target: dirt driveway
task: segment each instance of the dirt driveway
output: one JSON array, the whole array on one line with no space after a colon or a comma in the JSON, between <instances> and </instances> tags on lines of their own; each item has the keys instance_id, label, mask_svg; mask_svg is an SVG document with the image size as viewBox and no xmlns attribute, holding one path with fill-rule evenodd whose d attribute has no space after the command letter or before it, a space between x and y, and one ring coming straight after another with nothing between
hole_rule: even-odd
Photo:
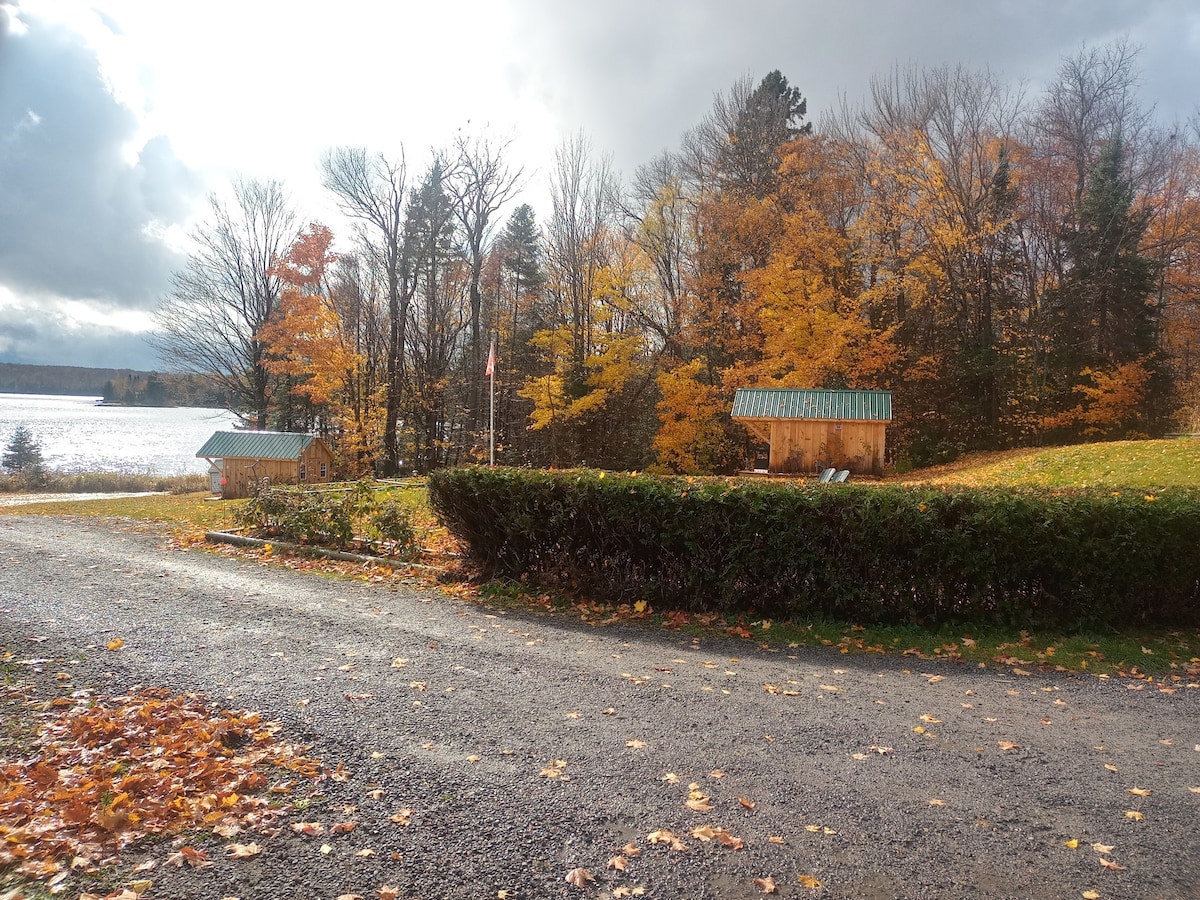
<instances>
[{"instance_id":1,"label":"dirt driveway","mask_svg":"<svg viewBox=\"0 0 1200 900\"><path fill-rule=\"evenodd\" d=\"M209 554L165 550L157 536L80 518L0 517L0 643L27 664L16 668L51 692L55 671L111 694L139 685L205 693L216 703L260 710L330 767L343 766L348 778L323 783L319 801L285 821L353 819L357 828L337 837L306 837L287 828L257 839L264 851L252 859L226 859L210 834L215 865L201 869L158 867L145 900L377 897L386 883L402 897L439 898L750 898L772 879L782 897L898 898L903 897L1200 897L1200 792L1200 705L1200 691L1040 672L789 648L508 614L412 585L395 589L321 577ZM128 854L120 877L138 862L167 856L161 841ZM581 889L564 880L577 867L595 877ZM414 811L407 828L390 821L399 805ZM115 636L125 643L118 653L104 649Z\"/></svg>"}]
</instances>

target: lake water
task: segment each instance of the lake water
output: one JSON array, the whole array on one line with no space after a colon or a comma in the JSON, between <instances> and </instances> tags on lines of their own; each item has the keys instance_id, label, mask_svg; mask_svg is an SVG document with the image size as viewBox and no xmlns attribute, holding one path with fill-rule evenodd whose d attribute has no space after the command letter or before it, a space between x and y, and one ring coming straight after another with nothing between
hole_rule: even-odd
<instances>
[{"instance_id":1,"label":"lake water","mask_svg":"<svg viewBox=\"0 0 1200 900\"><path fill-rule=\"evenodd\" d=\"M158 475L173 475L207 472L208 464L194 455L215 430L231 430L237 420L228 410L192 408L110 407L97 406L98 397L61 396L0 393L0 450L7 447L16 428L24 423L39 443L47 468L65 472L98 471Z\"/></svg>"}]
</instances>

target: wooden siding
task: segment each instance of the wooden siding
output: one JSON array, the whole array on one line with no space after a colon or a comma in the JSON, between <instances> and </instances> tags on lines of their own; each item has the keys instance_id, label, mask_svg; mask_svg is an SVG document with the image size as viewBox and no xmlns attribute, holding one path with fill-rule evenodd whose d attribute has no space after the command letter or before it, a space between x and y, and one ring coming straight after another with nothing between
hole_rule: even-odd
<instances>
[{"instance_id":1,"label":"wooden siding","mask_svg":"<svg viewBox=\"0 0 1200 900\"><path fill-rule=\"evenodd\" d=\"M250 496L252 483L268 476L272 484L319 484L332 482L332 454L323 441L316 440L305 449L297 460L238 458L224 458L222 468L226 481L222 494L225 499L238 499ZM301 483L299 475L301 463L305 468L305 478ZM325 464L325 477L321 476L321 463Z\"/></svg>"},{"instance_id":2,"label":"wooden siding","mask_svg":"<svg viewBox=\"0 0 1200 900\"><path fill-rule=\"evenodd\" d=\"M886 436L886 423L879 421L852 421L785 419L740 420L747 429L770 445L769 472L777 473L810 474L822 467L831 466L858 474L882 474Z\"/></svg>"}]
</instances>

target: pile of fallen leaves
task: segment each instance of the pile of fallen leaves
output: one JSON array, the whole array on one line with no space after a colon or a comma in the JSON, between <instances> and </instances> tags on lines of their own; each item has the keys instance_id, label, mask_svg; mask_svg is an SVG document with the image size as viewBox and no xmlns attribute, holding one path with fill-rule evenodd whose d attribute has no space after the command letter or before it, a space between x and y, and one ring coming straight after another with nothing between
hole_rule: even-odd
<instances>
[{"instance_id":1,"label":"pile of fallen leaves","mask_svg":"<svg viewBox=\"0 0 1200 900\"><path fill-rule=\"evenodd\" d=\"M279 723L263 722L255 712L212 711L197 695L179 696L161 689L148 689L106 701L84 693L50 702L53 717L40 728L31 757L18 761L0 760L0 867L16 864L19 874L48 880L63 874L63 865L87 872L114 861L121 848L146 835L172 833L188 827L260 829L278 814L264 793L288 793L297 777L317 777L320 764L304 757L301 747L276 740ZM271 786L263 769L282 768L283 780Z\"/></svg>"}]
</instances>

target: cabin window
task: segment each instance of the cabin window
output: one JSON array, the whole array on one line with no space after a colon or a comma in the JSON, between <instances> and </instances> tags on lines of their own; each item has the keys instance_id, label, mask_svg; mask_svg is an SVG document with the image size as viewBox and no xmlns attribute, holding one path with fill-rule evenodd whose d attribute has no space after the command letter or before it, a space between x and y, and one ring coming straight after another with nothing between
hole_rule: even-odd
<instances>
[{"instance_id":1,"label":"cabin window","mask_svg":"<svg viewBox=\"0 0 1200 900\"><path fill-rule=\"evenodd\" d=\"M302 482L306 480L306 466L302 463L299 467L299 480Z\"/></svg>"},{"instance_id":2,"label":"cabin window","mask_svg":"<svg viewBox=\"0 0 1200 900\"><path fill-rule=\"evenodd\" d=\"M320 478L323 479L327 478L327 464L323 462L320 465Z\"/></svg>"}]
</instances>

